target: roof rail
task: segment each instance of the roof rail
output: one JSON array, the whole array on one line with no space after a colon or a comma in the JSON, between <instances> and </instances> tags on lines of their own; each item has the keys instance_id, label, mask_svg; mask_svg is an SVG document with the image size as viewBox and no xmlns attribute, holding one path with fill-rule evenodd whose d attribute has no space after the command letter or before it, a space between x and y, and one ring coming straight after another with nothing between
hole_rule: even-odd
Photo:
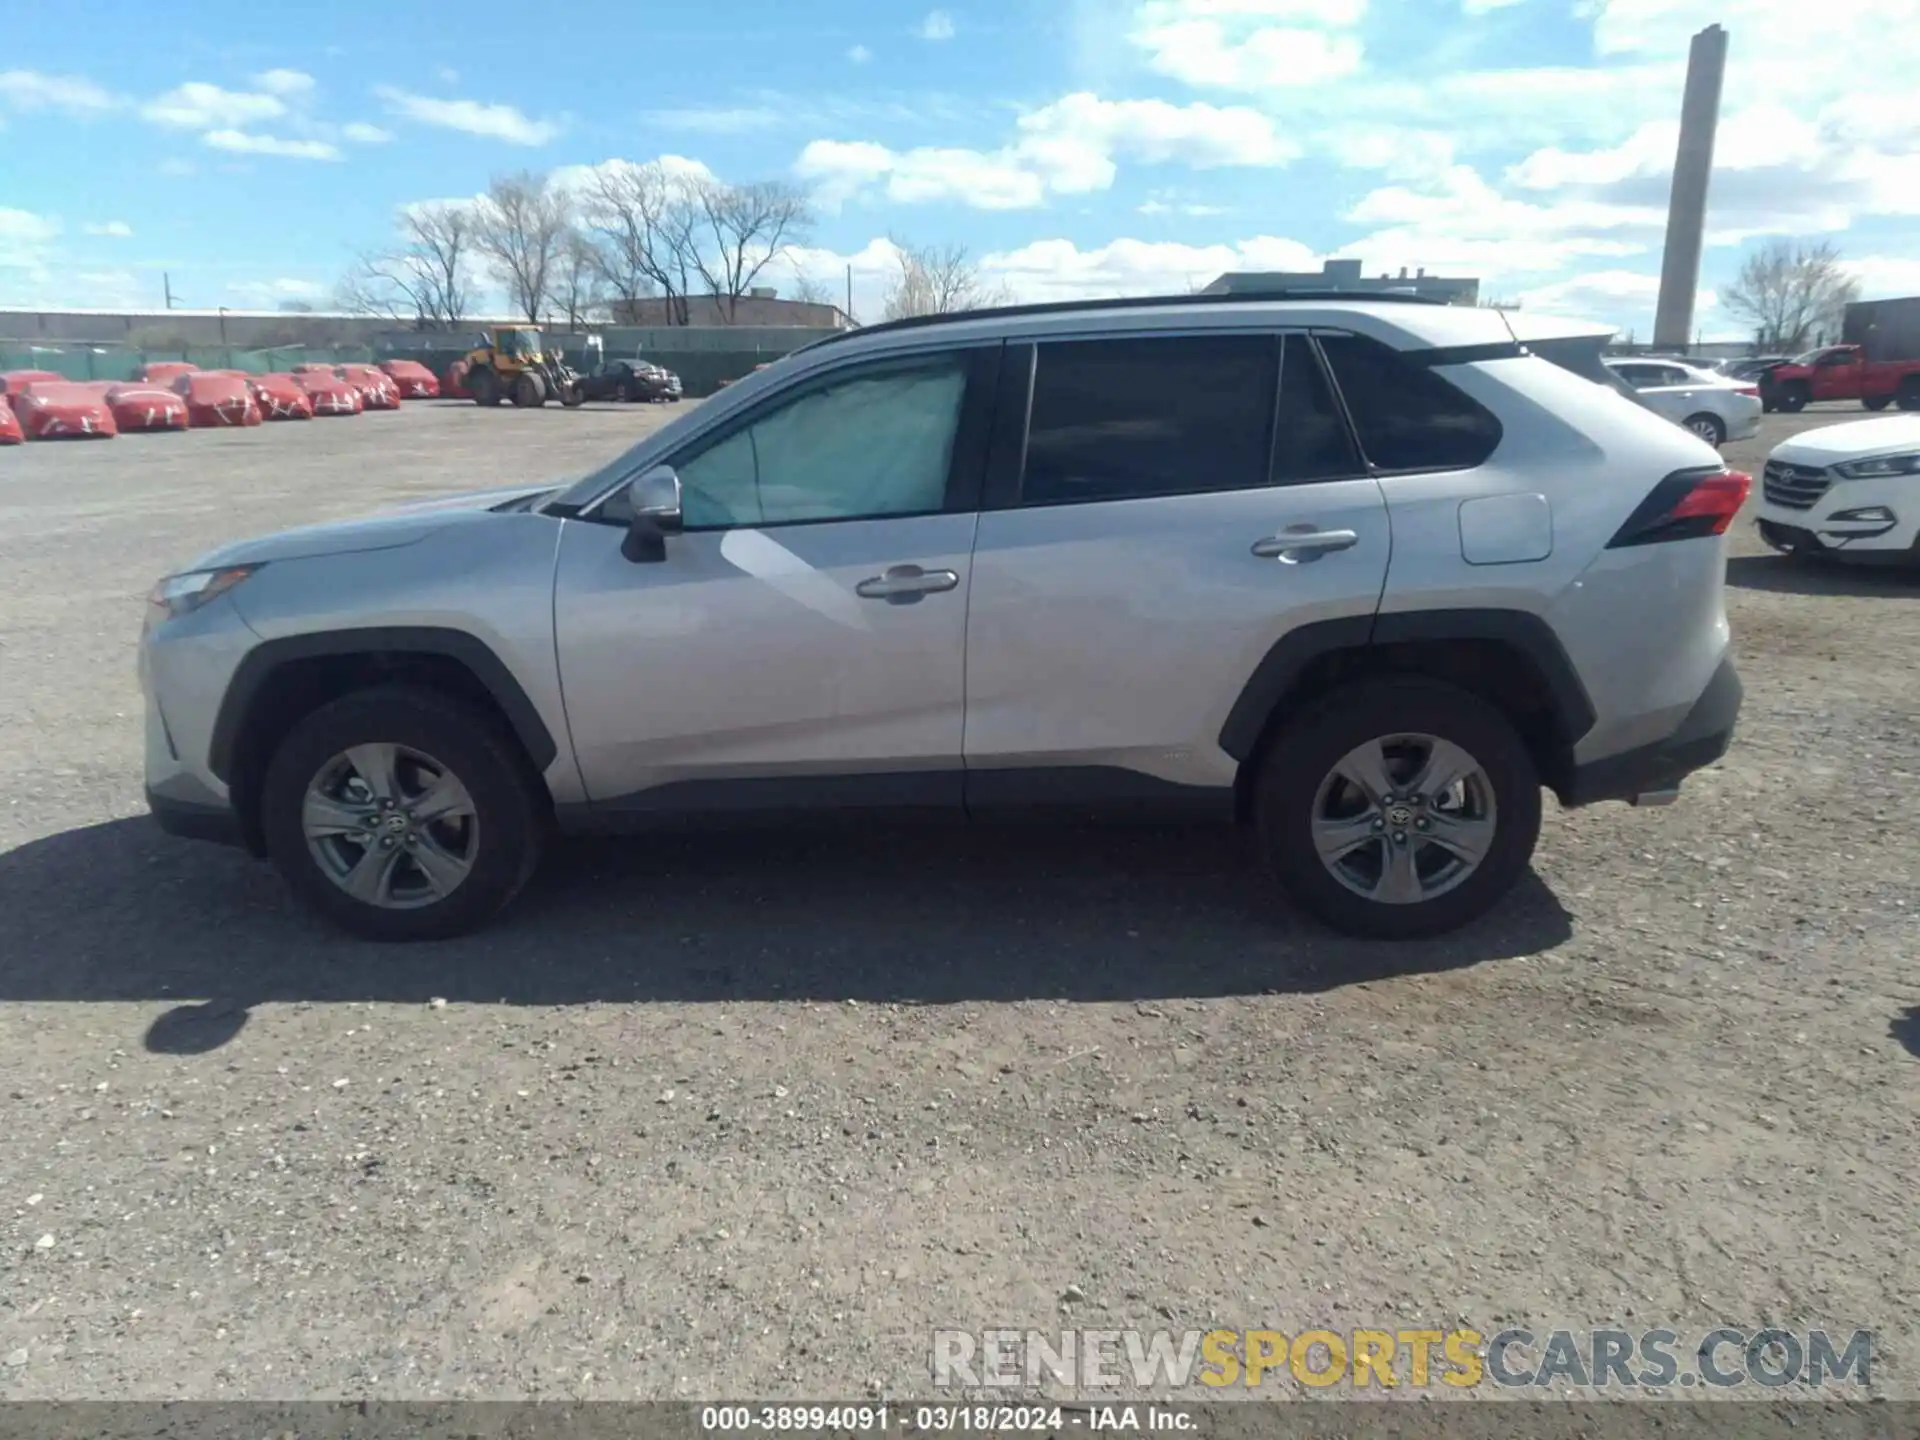
<instances>
[{"instance_id":1,"label":"roof rail","mask_svg":"<svg viewBox=\"0 0 1920 1440\"><path fill-rule=\"evenodd\" d=\"M854 336L921 328L969 320L1011 318L1090 311L1095 312L1197 305L1345 301L1397 304L1446 305L1448 301L1402 292L1353 291L1331 286L1322 288L1292 288L1280 290L1172 295L1155 295L1031 303L940 314L905 317L838 333L809 343L793 354L838 343Z\"/></svg>"}]
</instances>

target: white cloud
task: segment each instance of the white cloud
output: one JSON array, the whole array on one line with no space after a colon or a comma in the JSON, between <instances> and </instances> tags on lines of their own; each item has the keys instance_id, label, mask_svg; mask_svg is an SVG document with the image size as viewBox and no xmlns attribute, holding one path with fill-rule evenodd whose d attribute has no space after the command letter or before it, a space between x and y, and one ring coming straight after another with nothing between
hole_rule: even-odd
<instances>
[{"instance_id":1,"label":"white cloud","mask_svg":"<svg viewBox=\"0 0 1920 1440\"><path fill-rule=\"evenodd\" d=\"M0 106L24 112L51 110L78 116L97 114L117 108L121 102L117 97L93 82L80 77L50 75L28 70L0 70Z\"/></svg>"},{"instance_id":2,"label":"white cloud","mask_svg":"<svg viewBox=\"0 0 1920 1440\"><path fill-rule=\"evenodd\" d=\"M1200 246L1122 238L1084 250L1068 239L1054 238L975 257L982 276L991 285L1004 285L1017 300L1038 301L1143 294L1182 294L1198 289L1226 270L1317 270L1319 262L1311 248L1290 239L1262 236L1235 242ZM887 238L874 238L858 250L846 254L820 248L792 247L783 258L784 272L810 277L843 305L848 271L852 272L854 314L869 322L879 317L887 287L897 272L897 253Z\"/></svg>"},{"instance_id":3,"label":"white cloud","mask_svg":"<svg viewBox=\"0 0 1920 1440\"><path fill-rule=\"evenodd\" d=\"M578 164L559 167L549 173L549 183L555 188L579 197L591 192L600 174L636 170L644 164L654 166L669 175L710 182L718 178L712 170L699 160L675 154L664 154L644 163L616 157L592 165Z\"/></svg>"},{"instance_id":4,"label":"white cloud","mask_svg":"<svg viewBox=\"0 0 1920 1440\"><path fill-rule=\"evenodd\" d=\"M1863 298L1882 298L1920 294L1920 255L1903 257L1880 255L1871 255L1844 262L1844 268L1860 282Z\"/></svg>"},{"instance_id":5,"label":"white cloud","mask_svg":"<svg viewBox=\"0 0 1920 1440\"><path fill-rule=\"evenodd\" d=\"M793 117L772 106L696 106L649 112L646 117L649 123L668 128L702 134L725 135L743 134L776 128L788 122Z\"/></svg>"},{"instance_id":6,"label":"white cloud","mask_svg":"<svg viewBox=\"0 0 1920 1440\"><path fill-rule=\"evenodd\" d=\"M222 129L207 132L201 142L212 148L235 153L324 161L336 161L342 158L340 150L330 143L318 140L292 139L232 129Z\"/></svg>"},{"instance_id":7,"label":"white cloud","mask_svg":"<svg viewBox=\"0 0 1920 1440\"><path fill-rule=\"evenodd\" d=\"M873 57L872 51L863 44L855 44L846 53L846 57L850 62L858 65L868 63Z\"/></svg>"},{"instance_id":8,"label":"white cloud","mask_svg":"<svg viewBox=\"0 0 1920 1440\"><path fill-rule=\"evenodd\" d=\"M1521 2L1521 0L1462 0L1462 11L1469 16L1479 15L1506 8Z\"/></svg>"},{"instance_id":9,"label":"white cloud","mask_svg":"<svg viewBox=\"0 0 1920 1440\"><path fill-rule=\"evenodd\" d=\"M259 91L288 98L303 97L312 94L316 85L314 78L305 72L277 67L251 76L251 82Z\"/></svg>"},{"instance_id":10,"label":"white cloud","mask_svg":"<svg viewBox=\"0 0 1920 1440\"><path fill-rule=\"evenodd\" d=\"M926 15L918 31L920 38L932 42L944 42L953 39L956 33L955 25L952 17L948 11L936 9Z\"/></svg>"},{"instance_id":11,"label":"white cloud","mask_svg":"<svg viewBox=\"0 0 1920 1440\"><path fill-rule=\"evenodd\" d=\"M1354 74L1362 66L1363 46L1353 30L1364 14L1366 0L1143 0L1134 13L1130 42L1146 54L1150 68L1193 86L1250 91L1321 85Z\"/></svg>"},{"instance_id":12,"label":"white cloud","mask_svg":"<svg viewBox=\"0 0 1920 1440\"><path fill-rule=\"evenodd\" d=\"M384 85L376 91L394 113L425 124L525 146L541 146L558 136L565 127L556 120L533 120L514 106L463 99L448 100L422 96Z\"/></svg>"},{"instance_id":13,"label":"white cloud","mask_svg":"<svg viewBox=\"0 0 1920 1440\"><path fill-rule=\"evenodd\" d=\"M81 228L83 233L89 236L109 238L133 238L134 231L127 222L120 220L111 220L104 222L92 222L84 223Z\"/></svg>"},{"instance_id":14,"label":"white cloud","mask_svg":"<svg viewBox=\"0 0 1920 1440\"><path fill-rule=\"evenodd\" d=\"M449 85L458 83L460 76L456 69L442 66L437 72L437 77L441 82Z\"/></svg>"},{"instance_id":15,"label":"white cloud","mask_svg":"<svg viewBox=\"0 0 1920 1440\"><path fill-rule=\"evenodd\" d=\"M795 167L800 177L816 184L821 205L831 209L878 185L890 202L907 204L946 200L988 210L1033 208L1054 194L1086 194L1111 188L1120 158L1147 164L1181 163L1198 168L1285 165L1301 152L1297 143L1279 133L1271 118L1253 109L1149 100L1109 101L1081 91L1018 117L1015 138L995 151L929 146L899 152L874 142L814 141L804 149Z\"/></svg>"},{"instance_id":16,"label":"white cloud","mask_svg":"<svg viewBox=\"0 0 1920 1440\"><path fill-rule=\"evenodd\" d=\"M394 138L391 132L380 127L366 122L356 121L347 123L343 128L342 133L347 140L360 144L381 144L389 142Z\"/></svg>"},{"instance_id":17,"label":"white cloud","mask_svg":"<svg viewBox=\"0 0 1920 1440\"><path fill-rule=\"evenodd\" d=\"M1317 138L1319 146L1347 167L1381 171L1391 180L1413 182L1438 180L1455 163L1456 149L1454 138L1444 131L1401 126L1361 124L1341 127Z\"/></svg>"},{"instance_id":18,"label":"white cloud","mask_svg":"<svg viewBox=\"0 0 1920 1440\"><path fill-rule=\"evenodd\" d=\"M158 168L160 174L171 177L185 177L195 175L197 168L192 161L175 157L171 157L162 161Z\"/></svg>"},{"instance_id":19,"label":"white cloud","mask_svg":"<svg viewBox=\"0 0 1920 1440\"><path fill-rule=\"evenodd\" d=\"M288 108L280 97L266 93L231 91L206 82L188 82L154 99L142 107L142 115L155 123L173 128L206 130L235 129L264 120L276 119L286 114Z\"/></svg>"}]
</instances>

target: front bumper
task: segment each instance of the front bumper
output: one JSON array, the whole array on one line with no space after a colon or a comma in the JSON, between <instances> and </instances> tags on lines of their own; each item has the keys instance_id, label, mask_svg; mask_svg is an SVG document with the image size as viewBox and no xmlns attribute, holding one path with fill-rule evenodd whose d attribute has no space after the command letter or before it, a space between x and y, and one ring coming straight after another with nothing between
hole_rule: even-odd
<instances>
[{"instance_id":1,"label":"front bumper","mask_svg":"<svg viewBox=\"0 0 1920 1440\"><path fill-rule=\"evenodd\" d=\"M1722 660L1702 694L1671 735L1661 741L1574 767L1561 801L1570 808L1608 800L1628 800L1674 790L1688 775L1721 759L1729 748L1744 692L1730 656Z\"/></svg>"}]
</instances>

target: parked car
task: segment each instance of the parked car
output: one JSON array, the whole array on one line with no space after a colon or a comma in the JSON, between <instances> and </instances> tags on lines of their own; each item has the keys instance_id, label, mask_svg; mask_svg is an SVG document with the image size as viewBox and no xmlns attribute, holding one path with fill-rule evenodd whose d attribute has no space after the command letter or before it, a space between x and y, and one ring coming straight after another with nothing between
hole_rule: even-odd
<instances>
[{"instance_id":1,"label":"parked car","mask_svg":"<svg viewBox=\"0 0 1920 1440\"><path fill-rule=\"evenodd\" d=\"M1762 411L1759 387L1669 360L1610 359L1607 363L1649 409L1686 428L1716 448L1730 440L1746 440L1758 433Z\"/></svg>"},{"instance_id":2,"label":"parked car","mask_svg":"<svg viewBox=\"0 0 1920 1440\"><path fill-rule=\"evenodd\" d=\"M1862 344L1839 344L1813 350L1766 372L1763 398L1769 408L1794 414L1817 401L1859 400L1868 410L1879 411L1897 403L1901 410L1920 411L1920 356L1873 358Z\"/></svg>"},{"instance_id":3,"label":"parked car","mask_svg":"<svg viewBox=\"0 0 1920 1440\"><path fill-rule=\"evenodd\" d=\"M677 402L682 398L683 388L678 375L642 358L614 360L593 373L582 377L581 382L587 400L641 402Z\"/></svg>"},{"instance_id":4,"label":"parked car","mask_svg":"<svg viewBox=\"0 0 1920 1440\"><path fill-rule=\"evenodd\" d=\"M1776 365L1790 363L1791 357L1780 355L1769 355L1736 358L1720 361L1713 368L1716 372L1730 379L1743 382L1757 382L1762 375Z\"/></svg>"},{"instance_id":5,"label":"parked car","mask_svg":"<svg viewBox=\"0 0 1920 1440\"><path fill-rule=\"evenodd\" d=\"M1791 554L1879 564L1920 564L1920 416L1898 416L1837 424L1803 432L1775 448L1765 464L1757 523L1761 538L1776 549Z\"/></svg>"},{"instance_id":6,"label":"parked car","mask_svg":"<svg viewBox=\"0 0 1920 1440\"><path fill-rule=\"evenodd\" d=\"M739 382L575 483L458 497L225 546L158 583L141 644L149 807L171 832L239 842L272 859L301 899L345 928L383 940L444 936L483 924L532 874L549 831L607 831L758 812L912 813L982 821L1021 812L1246 820L1272 873L1314 914L1349 933L1398 938L1439 934L1486 912L1525 872L1540 829L1543 785L1570 807L1608 799L1663 805L1728 746L1741 698L1724 612L1725 531L1750 489L1699 439L1550 358L1552 322L1485 309L1319 295L1076 302L892 322L831 337Z\"/></svg>"}]
</instances>

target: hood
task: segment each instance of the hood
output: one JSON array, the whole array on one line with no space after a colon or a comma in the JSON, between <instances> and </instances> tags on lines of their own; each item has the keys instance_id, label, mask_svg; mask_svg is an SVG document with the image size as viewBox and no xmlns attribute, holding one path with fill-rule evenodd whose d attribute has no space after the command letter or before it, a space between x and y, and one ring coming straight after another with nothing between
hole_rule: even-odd
<instances>
[{"instance_id":1,"label":"hood","mask_svg":"<svg viewBox=\"0 0 1920 1440\"><path fill-rule=\"evenodd\" d=\"M1848 460L1867 458L1883 454L1920 450L1920 414L1841 423L1805 432L1775 447L1771 457L1793 463L1822 467Z\"/></svg>"},{"instance_id":2,"label":"hood","mask_svg":"<svg viewBox=\"0 0 1920 1440\"><path fill-rule=\"evenodd\" d=\"M414 503L387 513L345 521L319 523L233 543L199 557L183 571L394 548L415 543L451 525L483 523L506 502L540 497L555 488L549 484L482 491Z\"/></svg>"}]
</instances>

